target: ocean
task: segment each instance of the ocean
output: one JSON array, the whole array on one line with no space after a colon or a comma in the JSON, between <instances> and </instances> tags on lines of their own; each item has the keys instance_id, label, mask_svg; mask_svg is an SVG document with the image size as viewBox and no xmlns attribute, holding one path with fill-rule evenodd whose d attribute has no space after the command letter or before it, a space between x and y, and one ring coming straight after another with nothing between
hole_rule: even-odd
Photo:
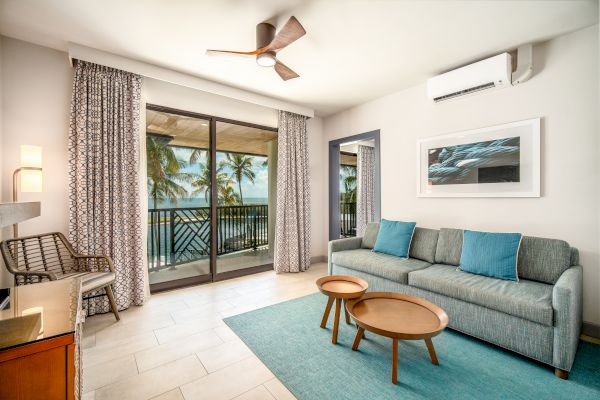
<instances>
[{"instance_id":1,"label":"ocean","mask_svg":"<svg viewBox=\"0 0 600 400\"><path fill-rule=\"evenodd\" d=\"M204 207L208 207L208 203L203 196L202 198L185 198L179 199L175 202L168 199L163 201L159 200L156 205L156 208L183 208ZM244 205L253 205L268 204L268 199L264 198L244 197ZM149 198L148 201L148 208L155 208L153 199Z\"/></svg>"}]
</instances>

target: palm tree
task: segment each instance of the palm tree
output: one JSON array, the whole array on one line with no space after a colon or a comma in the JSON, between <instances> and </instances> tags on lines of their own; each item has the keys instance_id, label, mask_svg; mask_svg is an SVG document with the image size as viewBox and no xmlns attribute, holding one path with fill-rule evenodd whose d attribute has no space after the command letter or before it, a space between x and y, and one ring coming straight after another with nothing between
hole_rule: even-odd
<instances>
[{"instance_id":1,"label":"palm tree","mask_svg":"<svg viewBox=\"0 0 600 400\"><path fill-rule=\"evenodd\" d=\"M240 200L240 204L243 205L243 197L241 183L244 177L248 179L252 183L254 183L255 175L253 168L254 157L243 154L235 153L226 153L226 159L221 161L219 167L221 168L227 166L233 171L231 177L237 181L238 185Z\"/></svg>"},{"instance_id":2,"label":"palm tree","mask_svg":"<svg viewBox=\"0 0 600 400\"><path fill-rule=\"evenodd\" d=\"M352 203L356 202L356 183L357 185L356 167L347 165L341 166L340 177L344 185L343 202L348 203Z\"/></svg>"},{"instance_id":3,"label":"palm tree","mask_svg":"<svg viewBox=\"0 0 600 400\"><path fill-rule=\"evenodd\" d=\"M153 208L156 209L158 200L163 200L168 199L176 203L178 198L187 197L188 191L180 184L191 180L191 174L180 171L185 166L185 162L178 160L171 146L168 146L167 142L157 137L147 136L146 140L147 160L147 182L149 189L149 193L153 200ZM159 222L153 228L156 245L156 249L160 248Z\"/></svg>"},{"instance_id":4,"label":"palm tree","mask_svg":"<svg viewBox=\"0 0 600 400\"><path fill-rule=\"evenodd\" d=\"M169 199L175 203L178 198L187 197L187 190L180 184L190 181L192 175L181 171L185 163L177 159L172 147L167 145L164 141L152 136L148 136L146 141L147 157L147 175L149 192L153 199L155 209L159 200Z\"/></svg>"},{"instance_id":5,"label":"palm tree","mask_svg":"<svg viewBox=\"0 0 600 400\"><path fill-rule=\"evenodd\" d=\"M194 148L190 154L189 161L190 165L194 164L200 160L200 159L205 157L208 158L208 151L203 149Z\"/></svg>"},{"instance_id":6,"label":"palm tree","mask_svg":"<svg viewBox=\"0 0 600 400\"><path fill-rule=\"evenodd\" d=\"M235 205L238 199L237 194L232 193L233 189L231 186L233 180L219 167L216 174L217 190L220 204L222 199L225 205ZM204 164L200 164L200 174L195 176L191 183L191 184L194 189L191 195L196 195L200 193L204 193L205 199L208 203L211 189L211 176L210 169Z\"/></svg>"},{"instance_id":7,"label":"palm tree","mask_svg":"<svg viewBox=\"0 0 600 400\"><path fill-rule=\"evenodd\" d=\"M219 200L218 200L220 205L229 206L233 206L238 204L240 199L238 195L234 190L232 186L229 185L224 187L220 187L219 194Z\"/></svg>"}]
</instances>

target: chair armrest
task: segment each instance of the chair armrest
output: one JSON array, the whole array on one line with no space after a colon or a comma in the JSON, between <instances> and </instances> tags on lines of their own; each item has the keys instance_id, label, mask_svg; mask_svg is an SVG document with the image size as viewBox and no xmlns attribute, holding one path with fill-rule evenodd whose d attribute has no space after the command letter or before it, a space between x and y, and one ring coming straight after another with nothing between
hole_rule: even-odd
<instances>
[{"instance_id":1,"label":"chair armrest","mask_svg":"<svg viewBox=\"0 0 600 400\"><path fill-rule=\"evenodd\" d=\"M56 274L52 272L38 271L18 271L12 272L15 278L15 285L16 283L17 277L22 276L25 280L24 284L28 284L27 279L34 277L38 277L40 281L45 278L51 281L57 280Z\"/></svg>"},{"instance_id":2,"label":"chair armrest","mask_svg":"<svg viewBox=\"0 0 600 400\"><path fill-rule=\"evenodd\" d=\"M330 241L328 247L328 274L331 275L332 273L332 253L340 251L349 250L360 249L362 244L362 237L353 237L347 238L334 240Z\"/></svg>"},{"instance_id":3,"label":"chair armrest","mask_svg":"<svg viewBox=\"0 0 600 400\"><path fill-rule=\"evenodd\" d=\"M77 260L79 265L80 271L83 270L89 272L101 271L106 272L110 271L114 273L115 271L113 263L110 257L106 256L98 255L76 255L75 257ZM108 271L105 270L108 269Z\"/></svg>"},{"instance_id":4,"label":"chair armrest","mask_svg":"<svg viewBox=\"0 0 600 400\"><path fill-rule=\"evenodd\" d=\"M566 270L559 278L554 286L552 296L552 303L554 314L554 333L553 362L555 367L562 369L566 371L570 371L574 360L578 345L582 322L582 314L583 270L581 266L577 265Z\"/></svg>"}]
</instances>

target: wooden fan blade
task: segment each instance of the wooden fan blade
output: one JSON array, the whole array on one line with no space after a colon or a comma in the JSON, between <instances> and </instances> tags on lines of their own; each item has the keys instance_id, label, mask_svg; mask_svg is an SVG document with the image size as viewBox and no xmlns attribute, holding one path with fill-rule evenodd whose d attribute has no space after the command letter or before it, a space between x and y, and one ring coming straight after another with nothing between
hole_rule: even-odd
<instances>
[{"instance_id":1,"label":"wooden fan blade","mask_svg":"<svg viewBox=\"0 0 600 400\"><path fill-rule=\"evenodd\" d=\"M292 15L283 27L276 35L269 45L262 49L258 49L257 51L276 51L281 49L287 46L306 34L305 30L298 20Z\"/></svg>"},{"instance_id":2,"label":"wooden fan blade","mask_svg":"<svg viewBox=\"0 0 600 400\"><path fill-rule=\"evenodd\" d=\"M286 66L282 63L278 61L277 61L274 66L275 71L276 71L281 78L285 81L295 78L299 77L299 75L295 72Z\"/></svg>"},{"instance_id":3,"label":"wooden fan blade","mask_svg":"<svg viewBox=\"0 0 600 400\"><path fill-rule=\"evenodd\" d=\"M233 56L253 56L262 53L262 51L257 50L249 52L233 51L220 50L216 50L208 49L210 50L206 50L206 55L211 56L220 56L224 55Z\"/></svg>"}]
</instances>

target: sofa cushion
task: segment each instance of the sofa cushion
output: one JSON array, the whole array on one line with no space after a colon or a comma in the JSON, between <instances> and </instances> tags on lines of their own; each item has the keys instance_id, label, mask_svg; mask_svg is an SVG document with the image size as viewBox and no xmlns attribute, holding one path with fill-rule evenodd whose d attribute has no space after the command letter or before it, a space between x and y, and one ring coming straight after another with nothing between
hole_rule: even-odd
<instances>
[{"instance_id":1,"label":"sofa cushion","mask_svg":"<svg viewBox=\"0 0 600 400\"><path fill-rule=\"evenodd\" d=\"M404 284L408 284L408 272L415 271L427 267L431 264L424 261L410 258L406 259L381 253L377 253L367 249L359 249L355 250L349 250L332 253L332 263L336 265L363 272Z\"/></svg>"},{"instance_id":2,"label":"sofa cushion","mask_svg":"<svg viewBox=\"0 0 600 400\"><path fill-rule=\"evenodd\" d=\"M525 236L522 240L518 261L518 269L519 277L526 279L533 280L550 284L554 284L558 279L572 264L572 255L570 246L567 242L560 240Z\"/></svg>"},{"instance_id":3,"label":"sofa cushion","mask_svg":"<svg viewBox=\"0 0 600 400\"><path fill-rule=\"evenodd\" d=\"M507 280L518 281L517 272L517 259L522 236L520 233L483 232L478 231L464 230L463 235L463 243L459 269L462 271L485 276Z\"/></svg>"},{"instance_id":4,"label":"sofa cushion","mask_svg":"<svg viewBox=\"0 0 600 400\"><path fill-rule=\"evenodd\" d=\"M439 233L439 230L416 227L413 235L409 255L410 257L433 263L435 262L435 256Z\"/></svg>"},{"instance_id":5,"label":"sofa cushion","mask_svg":"<svg viewBox=\"0 0 600 400\"><path fill-rule=\"evenodd\" d=\"M374 246L373 251L403 258L408 258L411 243L416 225L416 222L393 221L391 220L382 219L376 241Z\"/></svg>"},{"instance_id":6,"label":"sofa cushion","mask_svg":"<svg viewBox=\"0 0 600 400\"><path fill-rule=\"evenodd\" d=\"M363 235L361 247L363 248L372 249L374 246L377 238L380 225L378 222L372 222L367 224L364 235Z\"/></svg>"},{"instance_id":7,"label":"sofa cushion","mask_svg":"<svg viewBox=\"0 0 600 400\"><path fill-rule=\"evenodd\" d=\"M445 228L441 228L439 232L439 237L437 242L437 246L435 258L435 262L438 263L458 266L460 264L460 260L462 249L463 235L463 231L459 229Z\"/></svg>"},{"instance_id":8,"label":"sofa cushion","mask_svg":"<svg viewBox=\"0 0 600 400\"><path fill-rule=\"evenodd\" d=\"M409 273L409 285L468 302L472 303L548 326L553 326L552 292L553 286L538 282L523 279L518 282L501 280L460 271L452 266L435 264L427 268Z\"/></svg>"}]
</instances>

